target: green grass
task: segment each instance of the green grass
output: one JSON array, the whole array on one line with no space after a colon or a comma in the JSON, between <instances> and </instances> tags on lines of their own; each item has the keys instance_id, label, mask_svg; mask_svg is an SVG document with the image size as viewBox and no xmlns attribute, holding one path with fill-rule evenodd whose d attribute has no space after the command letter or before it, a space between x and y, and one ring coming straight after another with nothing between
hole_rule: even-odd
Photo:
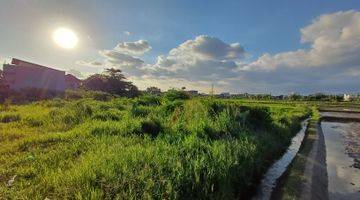
<instances>
[{"instance_id":1,"label":"green grass","mask_svg":"<svg viewBox=\"0 0 360 200\"><path fill-rule=\"evenodd\" d=\"M240 196L249 195L249 190L255 186L269 165L286 150L291 138L299 128L301 119L310 113L307 105L288 103L280 104L276 102L257 102L234 100L200 99L183 100L155 97L141 97L135 99L117 98L104 102L91 99L65 100L58 99L8 107L0 112L0 197L14 199L43 199L47 197L51 199L146 199L234 199ZM5 184L16 174L14 184L10 188Z\"/></svg>"}]
</instances>

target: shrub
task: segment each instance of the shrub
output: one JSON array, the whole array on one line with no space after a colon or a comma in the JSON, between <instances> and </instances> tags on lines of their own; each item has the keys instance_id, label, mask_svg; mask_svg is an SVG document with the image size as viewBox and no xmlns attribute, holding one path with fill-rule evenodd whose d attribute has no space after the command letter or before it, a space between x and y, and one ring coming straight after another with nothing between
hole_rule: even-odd
<instances>
[{"instance_id":1,"label":"shrub","mask_svg":"<svg viewBox=\"0 0 360 200\"><path fill-rule=\"evenodd\" d=\"M247 117L247 125L253 129L258 130L264 130L269 129L272 123L272 119L269 112L268 108L262 107L253 107L249 109L249 113Z\"/></svg>"},{"instance_id":2,"label":"shrub","mask_svg":"<svg viewBox=\"0 0 360 200\"><path fill-rule=\"evenodd\" d=\"M65 93L64 98L68 100L74 100L83 98L84 96L85 91L81 90L66 90Z\"/></svg>"},{"instance_id":3,"label":"shrub","mask_svg":"<svg viewBox=\"0 0 360 200\"><path fill-rule=\"evenodd\" d=\"M4 114L0 115L0 122L5 123L15 122L20 120L21 118L19 114L15 114L7 113L8 114Z\"/></svg>"},{"instance_id":4,"label":"shrub","mask_svg":"<svg viewBox=\"0 0 360 200\"><path fill-rule=\"evenodd\" d=\"M84 98L90 98L99 101L108 101L112 99L113 99L114 96L108 93L101 91L96 91L79 89L77 90L66 90L65 93L64 98L68 100L76 100Z\"/></svg>"},{"instance_id":5,"label":"shrub","mask_svg":"<svg viewBox=\"0 0 360 200\"><path fill-rule=\"evenodd\" d=\"M91 106L83 102L79 102L75 104L72 109L74 109L75 112L77 116L81 117L79 118L84 118L89 117L93 114L93 110Z\"/></svg>"},{"instance_id":6,"label":"shrub","mask_svg":"<svg viewBox=\"0 0 360 200\"><path fill-rule=\"evenodd\" d=\"M94 100L101 101L108 101L112 99L113 97L114 96L110 94L105 92L98 91L94 91L90 93L90 95Z\"/></svg>"},{"instance_id":7,"label":"shrub","mask_svg":"<svg viewBox=\"0 0 360 200\"><path fill-rule=\"evenodd\" d=\"M40 119L36 119L32 117L28 117L24 119L25 123L27 123L29 126L34 127L39 127L43 125L44 123L44 121Z\"/></svg>"},{"instance_id":8,"label":"shrub","mask_svg":"<svg viewBox=\"0 0 360 200\"><path fill-rule=\"evenodd\" d=\"M147 107L141 106L137 106L135 103L131 108L131 112L132 116L137 117L146 117L150 112L150 111Z\"/></svg>"},{"instance_id":9,"label":"shrub","mask_svg":"<svg viewBox=\"0 0 360 200\"><path fill-rule=\"evenodd\" d=\"M1 110L4 111L9 111L12 103L12 99L8 98L6 100L5 98L3 105L1 106Z\"/></svg>"},{"instance_id":10,"label":"shrub","mask_svg":"<svg viewBox=\"0 0 360 200\"><path fill-rule=\"evenodd\" d=\"M164 107L162 109L166 114L170 114L174 112L176 108L180 108L183 107L184 103L184 101L180 100L174 100L176 101L171 101L166 103Z\"/></svg>"},{"instance_id":11,"label":"shrub","mask_svg":"<svg viewBox=\"0 0 360 200\"><path fill-rule=\"evenodd\" d=\"M179 90L171 89L172 90L168 90L165 94L165 98L170 101L179 100L191 99L190 98L190 96L187 92Z\"/></svg>"},{"instance_id":12,"label":"shrub","mask_svg":"<svg viewBox=\"0 0 360 200\"><path fill-rule=\"evenodd\" d=\"M97 122L95 122L92 126L89 132L93 135L114 135L125 136L129 136L136 133L137 135L141 130L139 121L132 120L131 122L127 120L129 119L125 119L122 121L118 121L120 122L115 121Z\"/></svg>"},{"instance_id":13,"label":"shrub","mask_svg":"<svg viewBox=\"0 0 360 200\"><path fill-rule=\"evenodd\" d=\"M51 90L42 89L34 88L24 88L19 91L12 91L11 93L14 101L19 103L26 102L30 102L42 100L52 99L58 97L62 97L64 96L64 92Z\"/></svg>"},{"instance_id":14,"label":"shrub","mask_svg":"<svg viewBox=\"0 0 360 200\"><path fill-rule=\"evenodd\" d=\"M159 120L155 119L147 119L141 122L141 134L148 134L152 137L156 137L163 129L161 124Z\"/></svg>"},{"instance_id":15,"label":"shrub","mask_svg":"<svg viewBox=\"0 0 360 200\"><path fill-rule=\"evenodd\" d=\"M140 96L136 101L136 102L138 105L149 106L157 106L161 104L161 98L157 96L151 95L143 95L145 96Z\"/></svg>"},{"instance_id":16,"label":"shrub","mask_svg":"<svg viewBox=\"0 0 360 200\"><path fill-rule=\"evenodd\" d=\"M119 121L122 115L122 113L121 112L117 110L111 109L112 110L108 110L104 111L102 110L94 114L95 115L91 118L94 119L104 121L111 120L115 121Z\"/></svg>"}]
</instances>

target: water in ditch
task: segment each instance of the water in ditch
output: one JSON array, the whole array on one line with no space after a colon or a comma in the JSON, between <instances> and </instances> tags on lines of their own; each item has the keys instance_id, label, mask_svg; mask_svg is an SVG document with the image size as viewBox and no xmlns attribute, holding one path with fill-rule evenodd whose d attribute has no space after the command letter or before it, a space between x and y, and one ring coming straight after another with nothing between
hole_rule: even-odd
<instances>
[{"instance_id":1,"label":"water in ditch","mask_svg":"<svg viewBox=\"0 0 360 200\"><path fill-rule=\"evenodd\" d=\"M278 160L269 168L261 182L254 197L252 199L256 200L260 199L262 200L266 200L270 199L273 191L278 181L281 176L287 169L299 150L299 149L304 138L308 120L306 120L301 123L302 127L300 131L293 138L291 144L283 156Z\"/></svg>"}]
</instances>

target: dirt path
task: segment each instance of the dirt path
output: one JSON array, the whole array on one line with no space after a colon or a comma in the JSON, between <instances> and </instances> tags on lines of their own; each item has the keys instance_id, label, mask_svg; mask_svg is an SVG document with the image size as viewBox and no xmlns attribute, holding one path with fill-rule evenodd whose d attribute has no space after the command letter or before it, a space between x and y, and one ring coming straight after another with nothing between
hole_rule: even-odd
<instances>
[{"instance_id":1,"label":"dirt path","mask_svg":"<svg viewBox=\"0 0 360 200\"><path fill-rule=\"evenodd\" d=\"M320 125L317 122L316 126L317 134L314 134L314 140L312 148L308 157L307 157L305 170L304 173L304 177L305 181L304 181L300 199L307 199L305 200L314 199L329 199L328 192L328 182L326 162L326 152L324 136Z\"/></svg>"}]
</instances>

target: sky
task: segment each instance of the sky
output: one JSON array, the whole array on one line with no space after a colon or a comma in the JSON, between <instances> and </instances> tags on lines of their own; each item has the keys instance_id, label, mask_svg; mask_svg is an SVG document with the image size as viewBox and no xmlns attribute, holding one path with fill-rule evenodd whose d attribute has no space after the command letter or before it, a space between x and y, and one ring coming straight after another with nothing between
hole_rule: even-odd
<instances>
[{"instance_id":1,"label":"sky","mask_svg":"<svg viewBox=\"0 0 360 200\"><path fill-rule=\"evenodd\" d=\"M360 93L360 0L306 0L298 1L272 0L196 1L184 0L180 1L162 0L143 1L135 0L109 0L105 1L95 0L0 0L0 62L8 61L14 57L63 70L84 78L94 73L100 73L106 68L112 67L121 69L128 78L141 89L151 86L156 86L164 90L183 87L208 93L214 83L215 92L288 94L293 93L307 94L319 92L330 93ZM59 28L66 28L76 33L78 44L72 49L63 48L53 41L53 32Z\"/></svg>"}]
</instances>

